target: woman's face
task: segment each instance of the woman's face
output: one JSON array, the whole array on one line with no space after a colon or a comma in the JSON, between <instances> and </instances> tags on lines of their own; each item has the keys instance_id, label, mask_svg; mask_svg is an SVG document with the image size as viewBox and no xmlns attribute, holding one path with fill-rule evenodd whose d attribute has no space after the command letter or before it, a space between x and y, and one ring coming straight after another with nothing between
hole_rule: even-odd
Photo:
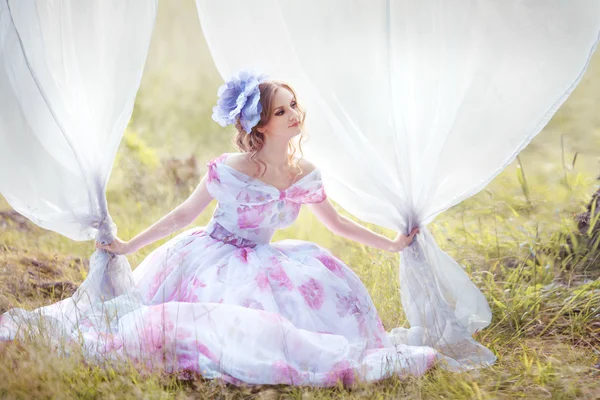
<instances>
[{"instance_id":1,"label":"woman's face","mask_svg":"<svg viewBox=\"0 0 600 400\"><path fill-rule=\"evenodd\" d=\"M271 115L268 123L258 130L267 135L272 135L285 138L290 138L298 135L301 131L301 115L293 95L290 91L284 88L280 87L276 91L273 97Z\"/></svg>"}]
</instances>

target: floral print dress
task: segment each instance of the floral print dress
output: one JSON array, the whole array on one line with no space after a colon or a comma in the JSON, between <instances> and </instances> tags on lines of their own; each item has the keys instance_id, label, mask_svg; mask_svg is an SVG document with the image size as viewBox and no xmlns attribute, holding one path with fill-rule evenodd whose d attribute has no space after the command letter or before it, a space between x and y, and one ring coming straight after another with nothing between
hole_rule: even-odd
<instances>
[{"instance_id":1,"label":"floral print dress","mask_svg":"<svg viewBox=\"0 0 600 400\"><path fill-rule=\"evenodd\" d=\"M432 367L438 352L427 346L394 345L384 328L367 290L354 272L326 249L312 242L291 239L271 242L275 230L290 226L297 217L302 204L322 202L326 197L319 168L313 170L284 191L242 173L224 163L230 152L208 162L207 189L219 203L208 225L184 231L152 252L133 272L134 285L138 290L134 301L125 295L106 302L102 307L111 315L87 313L71 322L75 329L69 335L75 340L82 340L87 357L98 359L124 358L144 367L178 374L183 378L199 374L207 378L217 378L233 384L283 384L321 386L350 385L358 381L374 381L393 375L421 375ZM44 308L56 309L71 303L67 299ZM3 324L9 326L8 318L0 318L0 340ZM72 311L66 310L63 315L75 315Z\"/></svg>"},{"instance_id":2,"label":"floral print dress","mask_svg":"<svg viewBox=\"0 0 600 400\"><path fill-rule=\"evenodd\" d=\"M158 321L168 330L159 334L159 338L143 338L149 343L164 341L166 335L173 341L179 369L185 367L209 377L219 377L234 383L330 386L341 380L346 385L359 380L373 381L395 374L421 375L432 366L436 351L428 347L392 345L369 295L357 275L326 249L312 242L291 239L271 242L275 230L290 226L298 216L302 204L322 202L326 197L319 168L313 170L284 191L243 173L224 163L230 152L208 162L207 189L219 203L208 225L183 232L149 255L133 272L135 282L147 306L149 328Z\"/></svg>"}]
</instances>

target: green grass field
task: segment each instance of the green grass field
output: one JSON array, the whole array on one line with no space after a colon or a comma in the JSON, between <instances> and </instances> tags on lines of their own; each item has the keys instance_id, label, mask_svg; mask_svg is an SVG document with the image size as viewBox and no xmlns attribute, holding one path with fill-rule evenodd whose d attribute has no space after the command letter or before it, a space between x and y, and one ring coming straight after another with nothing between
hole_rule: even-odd
<instances>
[{"instance_id":1,"label":"green grass field","mask_svg":"<svg viewBox=\"0 0 600 400\"><path fill-rule=\"evenodd\" d=\"M422 378L390 379L350 390L277 387L238 388L200 379L188 383L168 376L144 376L125 366L105 370L88 365L76 357L65 361L32 342L0 347L0 398L249 398L272 399L388 398L461 399L507 398L600 399L600 258L598 229L579 229L575 217L583 211L600 184L600 52L597 52L581 84L540 134L485 190L439 216L429 227L441 247L463 266L488 300L493 312L492 324L474 337L496 353L499 361L491 368L458 374L436 369ZM225 151L232 151L233 130L221 128L210 119L220 79L204 42L193 0L178 0L170 2L161 1L148 61L133 116L118 153L107 192L109 208L122 239L131 238L166 214L189 195L206 169L204 163ZM16 306L31 308L47 305L71 294L86 276L89 256L95 251L93 242L76 242L37 227L18 215L0 198L0 313ZM367 286L387 330L406 323L401 307L398 280L398 257L333 235L304 208L294 226L276 233L274 241L290 237L313 241L327 247L354 269ZM133 267L168 237L127 257ZM209 221L215 202L193 223L200 226ZM369 224L370 228L391 237L395 233Z\"/></svg>"}]
</instances>

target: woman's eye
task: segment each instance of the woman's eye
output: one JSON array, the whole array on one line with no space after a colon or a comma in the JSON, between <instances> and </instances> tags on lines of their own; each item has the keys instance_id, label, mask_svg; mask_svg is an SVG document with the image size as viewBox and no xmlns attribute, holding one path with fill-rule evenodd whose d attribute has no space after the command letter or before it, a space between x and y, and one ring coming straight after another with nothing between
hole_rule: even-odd
<instances>
[{"instance_id":1,"label":"woman's eye","mask_svg":"<svg viewBox=\"0 0 600 400\"><path fill-rule=\"evenodd\" d=\"M296 102L292 102L291 106L292 108L296 108L297 104Z\"/></svg>"},{"instance_id":2,"label":"woman's eye","mask_svg":"<svg viewBox=\"0 0 600 400\"><path fill-rule=\"evenodd\" d=\"M279 116L283 115L283 110L280 110L276 112L275 115Z\"/></svg>"}]
</instances>

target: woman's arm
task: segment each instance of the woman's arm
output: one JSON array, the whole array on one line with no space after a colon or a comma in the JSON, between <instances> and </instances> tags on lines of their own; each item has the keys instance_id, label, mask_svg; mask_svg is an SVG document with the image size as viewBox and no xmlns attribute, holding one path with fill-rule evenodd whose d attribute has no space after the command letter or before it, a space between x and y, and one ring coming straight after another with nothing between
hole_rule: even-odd
<instances>
[{"instance_id":1,"label":"woman's arm","mask_svg":"<svg viewBox=\"0 0 600 400\"><path fill-rule=\"evenodd\" d=\"M367 245L373 247L392 252L397 252L401 251L411 243L415 235L420 231L417 227L412 230L410 235L398 234L394 240L389 239L370 230L339 214L327 198L322 202L318 203L306 204L309 208L326 227L331 231L336 234L344 237Z\"/></svg>"},{"instance_id":2,"label":"woman's arm","mask_svg":"<svg viewBox=\"0 0 600 400\"><path fill-rule=\"evenodd\" d=\"M125 254L134 252L145 246L163 238L174 232L179 230L187 226L194 221L197 217L213 199L206 187L207 174L205 174L196 188L190 196L186 200L165 216L141 233L129 241L125 242L117 238L109 245L102 245L96 242L96 247L104 249L116 254Z\"/></svg>"}]
</instances>

